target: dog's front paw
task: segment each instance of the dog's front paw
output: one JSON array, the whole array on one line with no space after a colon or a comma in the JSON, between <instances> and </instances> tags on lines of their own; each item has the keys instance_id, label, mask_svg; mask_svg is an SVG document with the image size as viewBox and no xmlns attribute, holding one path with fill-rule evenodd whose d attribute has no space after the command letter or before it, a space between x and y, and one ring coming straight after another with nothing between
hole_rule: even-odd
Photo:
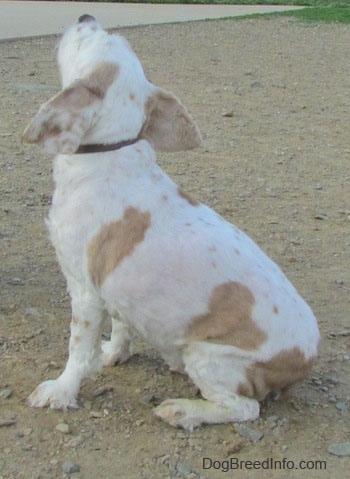
<instances>
[{"instance_id":1,"label":"dog's front paw","mask_svg":"<svg viewBox=\"0 0 350 479\"><path fill-rule=\"evenodd\" d=\"M132 355L132 348L130 342L125 342L119 345L115 345L112 341L102 341L102 359L104 366L113 366L116 364L120 364L126 362Z\"/></svg>"},{"instance_id":2,"label":"dog's front paw","mask_svg":"<svg viewBox=\"0 0 350 479\"><path fill-rule=\"evenodd\" d=\"M193 405L194 401L186 399L174 399L170 400L163 401L160 405L153 409L153 412L157 417L171 425L176 427L180 427L191 431L195 428L201 425L203 421L197 417L193 413Z\"/></svg>"},{"instance_id":3,"label":"dog's front paw","mask_svg":"<svg viewBox=\"0 0 350 479\"><path fill-rule=\"evenodd\" d=\"M31 407L36 407L36 408L48 406L53 409L77 409L78 407L75 395L70 391L67 385L63 384L58 380L51 380L41 383L28 398L28 402Z\"/></svg>"}]
</instances>

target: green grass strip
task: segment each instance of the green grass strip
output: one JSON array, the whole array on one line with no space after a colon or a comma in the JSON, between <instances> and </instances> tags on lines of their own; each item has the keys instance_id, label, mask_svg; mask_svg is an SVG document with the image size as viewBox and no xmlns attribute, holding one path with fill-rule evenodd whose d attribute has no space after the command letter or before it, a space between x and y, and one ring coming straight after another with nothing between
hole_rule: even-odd
<instances>
[{"instance_id":1,"label":"green grass strip","mask_svg":"<svg viewBox=\"0 0 350 479\"><path fill-rule=\"evenodd\" d=\"M300 10L281 12L277 14L287 16L293 16L298 18L304 21L313 22L327 22L329 23L334 22L343 23L347 24L350 23L350 6L348 7L319 7L305 8Z\"/></svg>"}]
</instances>

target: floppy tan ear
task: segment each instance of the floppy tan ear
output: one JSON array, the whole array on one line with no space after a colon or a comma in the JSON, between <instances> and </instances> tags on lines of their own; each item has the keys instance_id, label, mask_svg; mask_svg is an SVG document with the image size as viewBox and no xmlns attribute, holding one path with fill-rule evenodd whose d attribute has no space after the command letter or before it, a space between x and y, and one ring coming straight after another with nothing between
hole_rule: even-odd
<instances>
[{"instance_id":1,"label":"floppy tan ear","mask_svg":"<svg viewBox=\"0 0 350 479\"><path fill-rule=\"evenodd\" d=\"M162 151L169 152L181 151L195 148L201 146L202 138L196 124L189 114L187 110L172 93L159 88L155 88L155 92L148 100L145 107L146 119L140 133L140 137L149 141L155 149Z\"/></svg>"},{"instance_id":2,"label":"floppy tan ear","mask_svg":"<svg viewBox=\"0 0 350 479\"><path fill-rule=\"evenodd\" d=\"M69 86L56 95L42 106L25 130L22 139L23 143L29 143L38 144L51 153L55 154L59 153L72 154L78 149L81 140L89 128L93 125L99 103L103 100L108 88L113 81L117 72L117 66L105 63L101 63L96 70L86 78L77 80Z\"/></svg>"},{"instance_id":3,"label":"floppy tan ear","mask_svg":"<svg viewBox=\"0 0 350 479\"><path fill-rule=\"evenodd\" d=\"M78 81L70 87L60 92L50 100L41 106L39 110L24 132L21 140L25 143L37 144L41 146L47 151L54 154L61 153L70 154L76 151L84 134L92 124L94 113L93 105L99 99L96 95L84 85L83 81Z\"/></svg>"}]
</instances>

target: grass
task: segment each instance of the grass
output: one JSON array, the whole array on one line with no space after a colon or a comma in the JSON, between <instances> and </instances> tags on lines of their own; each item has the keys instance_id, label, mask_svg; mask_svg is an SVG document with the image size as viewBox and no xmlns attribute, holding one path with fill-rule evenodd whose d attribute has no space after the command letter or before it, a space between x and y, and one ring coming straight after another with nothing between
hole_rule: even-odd
<instances>
[{"instance_id":1,"label":"grass","mask_svg":"<svg viewBox=\"0 0 350 479\"><path fill-rule=\"evenodd\" d=\"M292 11L278 13L278 15L291 16L299 18L300 20L312 22L327 22L350 23L350 0L95 0L96 2L100 1L102 2L129 3L132 1L136 3L171 4L215 4L248 5L281 5L302 6L313 7Z\"/></svg>"},{"instance_id":2,"label":"grass","mask_svg":"<svg viewBox=\"0 0 350 479\"><path fill-rule=\"evenodd\" d=\"M345 23L350 24L350 7L340 7L320 7L308 8L295 11L288 11L280 13L280 15L287 16L293 16L299 18L300 20L312 22L326 22L330 23L332 22Z\"/></svg>"},{"instance_id":3,"label":"grass","mask_svg":"<svg viewBox=\"0 0 350 479\"><path fill-rule=\"evenodd\" d=\"M89 1L117 3L149 3L172 4L217 4L240 5L289 5L296 6L296 5L313 7L338 6L350 7L350 0L91 0ZM67 0L71 2L75 0Z\"/></svg>"}]
</instances>

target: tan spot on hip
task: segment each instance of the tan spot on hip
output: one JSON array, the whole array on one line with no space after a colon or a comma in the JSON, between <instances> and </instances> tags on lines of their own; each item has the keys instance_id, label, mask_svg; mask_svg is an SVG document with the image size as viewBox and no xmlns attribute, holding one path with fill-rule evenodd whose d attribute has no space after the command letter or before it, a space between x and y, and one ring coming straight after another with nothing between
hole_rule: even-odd
<instances>
[{"instance_id":1,"label":"tan spot on hip","mask_svg":"<svg viewBox=\"0 0 350 479\"><path fill-rule=\"evenodd\" d=\"M125 210L124 216L121 220L105 225L97 235L93 238L88 247L87 253L88 257L88 269L90 277L95 285L100 286L105 280L120 263L125 258L131 255L138 244L143 241L147 230L151 225L151 216L149 212L142 212L135 208L131 207Z\"/></svg>"},{"instance_id":2,"label":"tan spot on hip","mask_svg":"<svg viewBox=\"0 0 350 479\"><path fill-rule=\"evenodd\" d=\"M252 318L252 311L255 301L253 294L248 287L238 282L227 282L216 287L213 291L208 308L208 313L194 317L188 329L186 336L186 341L192 341L199 340L219 344L232 345L245 350L252 350L257 348L266 341L267 337L266 333L259 328Z\"/></svg>"},{"instance_id":3,"label":"tan spot on hip","mask_svg":"<svg viewBox=\"0 0 350 479\"><path fill-rule=\"evenodd\" d=\"M280 397L286 397L293 387L304 380L308 376L312 369L313 363L315 358L313 357L307 360L303 352L299 348L295 347L291 349L281 351L269 360L264 362L256 362L246 369L246 382L241 383L238 387L237 392L242 395L257 399L262 400L271 392L280 393Z\"/></svg>"}]
</instances>

